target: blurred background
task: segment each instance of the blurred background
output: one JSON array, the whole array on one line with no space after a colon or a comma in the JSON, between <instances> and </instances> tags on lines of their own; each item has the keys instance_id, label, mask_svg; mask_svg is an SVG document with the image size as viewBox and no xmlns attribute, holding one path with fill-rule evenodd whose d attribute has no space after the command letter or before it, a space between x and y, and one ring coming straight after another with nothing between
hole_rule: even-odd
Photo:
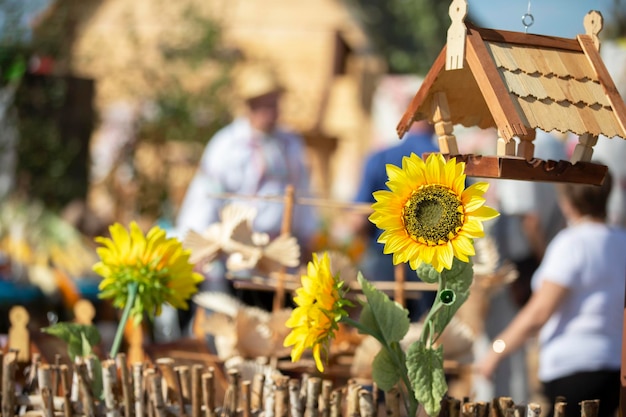
<instances>
[{"instance_id":1,"label":"blurred background","mask_svg":"<svg viewBox=\"0 0 626 417\"><path fill-rule=\"evenodd\" d=\"M111 222L171 225L207 142L215 132L233 119L232 75L234 67L261 63L273 67L286 87L281 121L305 137L315 196L345 202L353 200L367 154L396 142L395 126L406 105L407 94L413 95L446 41L449 2L438 0L179 0L0 0L0 282L39 282L37 294L71 305L78 296L90 296L88 286L80 291L81 277L89 275L94 261L92 237L104 233ZM469 0L468 20L479 26L523 32L522 14L532 12L535 21L529 32L569 38L583 32L583 15L593 8L604 14L603 47L613 52L606 59L617 85L626 85L626 3L618 0L544 0L540 2ZM340 249L358 258L360 248L347 228L332 221L338 214L322 213L318 247ZM11 294L0 305L19 303L15 294L0 290L0 294ZM462 146L480 148L473 135Z\"/></svg>"}]
</instances>

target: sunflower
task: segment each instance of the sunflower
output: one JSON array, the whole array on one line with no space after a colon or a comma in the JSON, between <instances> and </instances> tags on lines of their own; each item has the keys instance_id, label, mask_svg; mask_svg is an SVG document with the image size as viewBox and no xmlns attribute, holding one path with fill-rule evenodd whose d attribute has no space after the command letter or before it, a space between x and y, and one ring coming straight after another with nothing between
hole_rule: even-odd
<instances>
[{"instance_id":1,"label":"sunflower","mask_svg":"<svg viewBox=\"0 0 626 417\"><path fill-rule=\"evenodd\" d=\"M173 308L188 309L187 301L197 290L197 284L203 280L203 276L193 271L193 265L188 262L190 251L184 250L181 243L176 239L166 237L166 232L156 225L144 236L137 223L132 222L128 231L119 222L109 227L111 238L96 237L95 241L103 245L96 249L101 261L94 265L93 270L104 278L99 285L100 292L99 297L105 299L112 299L115 307L124 308L129 300L129 291L137 292L130 312L137 323L141 320L145 311L151 316L160 314L163 303L169 303Z\"/></svg>"},{"instance_id":2,"label":"sunflower","mask_svg":"<svg viewBox=\"0 0 626 417\"><path fill-rule=\"evenodd\" d=\"M284 339L284 347L293 346L291 356L293 362L298 361L306 348L311 348L317 369L323 373L324 367L321 359L322 355L327 356L327 346L338 328L338 322L347 314L343 307L350 304L344 297L343 283L338 276L333 276L330 267L329 255L325 252L321 259L314 253L312 261L308 263L306 275L302 275L301 279L302 287L297 289L294 301L297 305L285 325L293 330Z\"/></svg>"},{"instance_id":3,"label":"sunflower","mask_svg":"<svg viewBox=\"0 0 626 417\"><path fill-rule=\"evenodd\" d=\"M482 222L499 216L497 211L485 205L484 194L488 188L488 183L479 182L465 188L464 162L456 163L456 158L451 158L447 163L442 155L432 153L425 162L415 154L403 158L402 168L387 164L388 190L375 191L373 195L376 201L372 206L374 213L368 218L383 232L377 241L384 244L383 253L393 253L393 264L409 262L411 268L416 269L422 262L429 263L440 273L444 268L450 269L454 257L467 263L475 253L472 239L484 236L484 232Z\"/></svg>"}]
</instances>

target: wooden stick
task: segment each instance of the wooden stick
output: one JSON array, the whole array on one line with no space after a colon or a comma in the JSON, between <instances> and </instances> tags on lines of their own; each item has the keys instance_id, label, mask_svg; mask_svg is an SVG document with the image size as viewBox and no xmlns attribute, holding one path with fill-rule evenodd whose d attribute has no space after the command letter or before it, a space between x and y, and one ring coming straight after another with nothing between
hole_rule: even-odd
<instances>
[{"instance_id":1,"label":"wooden stick","mask_svg":"<svg viewBox=\"0 0 626 417\"><path fill-rule=\"evenodd\" d=\"M304 410L306 406L306 402L308 386L308 380L311 376L307 373L305 373L300 375L300 402L303 412L303 416L304 414Z\"/></svg>"},{"instance_id":2,"label":"wooden stick","mask_svg":"<svg viewBox=\"0 0 626 417\"><path fill-rule=\"evenodd\" d=\"M405 264L401 262L401 264L394 266L394 300L402 306L404 307L406 306L405 297L405 287L406 275Z\"/></svg>"},{"instance_id":3,"label":"wooden stick","mask_svg":"<svg viewBox=\"0 0 626 417\"><path fill-rule=\"evenodd\" d=\"M16 361L17 357L15 352L9 352L4 358L2 377L2 415L5 416L12 417L15 412L15 383Z\"/></svg>"},{"instance_id":4,"label":"wooden stick","mask_svg":"<svg viewBox=\"0 0 626 417\"><path fill-rule=\"evenodd\" d=\"M4 353L0 348L0 411L2 411L1 407L3 395L4 383L3 371L4 369Z\"/></svg>"},{"instance_id":5,"label":"wooden stick","mask_svg":"<svg viewBox=\"0 0 626 417\"><path fill-rule=\"evenodd\" d=\"M59 368L61 364L61 355L59 354L55 354L55 362L54 366L51 367L52 375L52 393L54 396L58 395L59 391L60 379Z\"/></svg>"},{"instance_id":6,"label":"wooden stick","mask_svg":"<svg viewBox=\"0 0 626 417\"><path fill-rule=\"evenodd\" d=\"M460 411L461 401L455 398L445 396L442 401L442 410L445 408L445 411L443 411L448 417L459 417Z\"/></svg>"},{"instance_id":7,"label":"wooden stick","mask_svg":"<svg viewBox=\"0 0 626 417\"><path fill-rule=\"evenodd\" d=\"M305 417L319 417L319 399L321 392L321 384L322 380L318 377L310 377L307 382L307 391L306 404L304 414Z\"/></svg>"},{"instance_id":8,"label":"wooden stick","mask_svg":"<svg viewBox=\"0 0 626 417\"><path fill-rule=\"evenodd\" d=\"M567 403L563 401L556 401L554 407L554 417L566 417L566 409Z\"/></svg>"},{"instance_id":9,"label":"wooden stick","mask_svg":"<svg viewBox=\"0 0 626 417\"><path fill-rule=\"evenodd\" d=\"M400 395L400 391L395 387L385 392L385 402L386 412L388 417L400 417L401 402Z\"/></svg>"},{"instance_id":10,"label":"wooden stick","mask_svg":"<svg viewBox=\"0 0 626 417\"><path fill-rule=\"evenodd\" d=\"M132 387L132 377L129 371L127 364L127 358L125 353L118 353L116 360L117 367L120 371L120 375L122 392L122 398L124 410L124 417L133 417L134 413L132 402L133 404L132 396L133 392Z\"/></svg>"},{"instance_id":11,"label":"wooden stick","mask_svg":"<svg viewBox=\"0 0 626 417\"><path fill-rule=\"evenodd\" d=\"M192 365L191 372L191 417L201 417L202 401L202 376L203 366L198 364Z\"/></svg>"},{"instance_id":12,"label":"wooden stick","mask_svg":"<svg viewBox=\"0 0 626 417\"><path fill-rule=\"evenodd\" d=\"M294 203L294 198L295 190L293 184L288 184L285 190L285 199L281 229L281 235L291 235L293 217ZM285 295L285 288L284 284L285 280L286 268L281 265L279 272L274 299L273 300L273 311L276 312L280 310L284 307Z\"/></svg>"},{"instance_id":13,"label":"wooden stick","mask_svg":"<svg viewBox=\"0 0 626 417\"><path fill-rule=\"evenodd\" d=\"M75 358L75 362L74 371L72 377L72 383L71 387L70 400L74 403L78 402L80 397L80 389L79 378L78 374L77 369L78 364L82 363L82 362L79 357Z\"/></svg>"},{"instance_id":14,"label":"wooden stick","mask_svg":"<svg viewBox=\"0 0 626 417\"><path fill-rule=\"evenodd\" d=\"M151 379L156 376L156 372L154 368L149 368L144 371L143 375L145 398L146 398L145 409L147 412L147 417L155 417L156 413L155 407L154 403L150 400L150 393L152 389Z\"/></svg>"},{"instance_id":15,"label":"wooden stick","mask_svg":"<svg viewBox=\"0 0 626 417\"><path fill-rule=\"evenodd\" d=\"M581 407L581 417L596 417L598 416L600 401L598 400L584 400L580 403Z\"/></svg>"},{"instance_id":16,"label":"wooden stick","mask_svg":"<svg viewBox=\"0 0 626 417\"><path fill-rule=\"evenodd\" d=\"M41 355L38 353L33 353L31 356L31 364L26 381L25 392L28 393L33 393L37 390L36 384L37 386L37 372L38 368L41 363Z\"/></svg>"},{"instance_id":17,"label":"wooden stick","mask_svg":"<svg viewBox=\"0 0 626 417\"><path fill-rule=\"evenodd\" d=\"M157 358L156 363L165 381L167 388L167 392L165 400L170 400L176 396L176 400L181 407L184 405L184 399L182 393L182 388L180 380L174 366L174 360L171 358Z\"/></svg>"},{"instance_id":18,"label":"wooden stick","mask_svg":"<svg viewBox=\"0 0 626 417\"><path fill-rule=\"evenodd\" d=\"M254 414L255 413L263 409L264 405L264 390L265 376L259 373L254 375L252 384L251 401L251 408Z\"/></svg>"},{"instance_id":19,"label":"wooden stick","mask_svg":"<svg viewBox=\"0 0 626 417\"><path fill-rule=\"evenodd\" d=\"M298 197L294 199L296 205L303 205L328 208L356 211L365 214L370 214L373 210L370 203L357 203L319 198L303 197ZM243 199L253 201L264 201L280 203L285 203L285 196L277 195L272 196L268 195L260 196L244 195L233 193L209 193L207 196L214 199L222 199L226 200L233 199Z\"/></svg>"},{"instance_id":20,"label":"wooden stick","mask_svg":"<svg viewBox=\"0 0 626 417\"><path fill-rule=\"evenodd\" d=\"M539 404L535 403L529 403L527 407L527 417L539 417L541 414L541 407Z\"/></svg>"},{"instance_id":21,"label":"wooden stick","mask_svg":"<svg viewBox=\"0 0 626 417\"><path fill-rule=\"evenodd\" d=\"M275 392L273 388L268 391L266 391L263 399L264 401L264 417L275 417Z\"/></svg>"},{"instance_id":22,"label":"wooden stick","mask_svg":"<svg viewBox=\"0 0 626 417\"><path fill-rule=\"evenodd\" d=\"M211 367L209 371L202 375L202 387L203 399L205 410L205 417L215 417L215 391L213 371Z\"/></svg>"},{"instance_id":23,"label":"wooden stick","mask_svg":"<svg viewBox=\"0 0 626 417\"><path fill-rule=\"evenodd\" d=\"M251 406L251 381L247 380L242 382L242 399L243 403L242 410L242 417L252 417Z\"/></svg>"},{"instance_id":24,"label":"wooden stick","mask_svg":"<svg viewBox=\"0 0 626 417\"><path fill-rule=\"evenodd\" d=\"M360 389L358 392L359 411L361 417L376 417L375 408L372 399L372 394L368 390L364 389Z\"/></svg>"},{"instance_id":25,"label":"wooden stick","mask_svg":"<svg viewBox=\"0 0 626 417\"><path fill-rule=\"evenodd\" d=\"M162 392L162 379L159 375L155 374L150 374L148 378L148 382L150 387L149 397L152 404L157 417L167 417L167 412Z\"/></svg>"},{"instance_id":26,"label":"wooden stick","mask_svg":"<svg viewBox=\"0 0 626 417\"><path fill-rule=\"evenodd\" d=\"M461 417L476 417L477 413L477 407L475 402L466 402L461 405Z\"/></svg>"},{"instance_id":27,"label":"wooden stick","mask_svg":"<svg viewBox=\"0 0 626 417\"><path fill-rule=\"evenodd\" d=\"M341 406L343 397L343 393L339 388L331 393L330 412L330 417L342 417Z\"/></svg>"},{"instance_id":28,"label":"wooden stick","mask_svg":"<svg viewBox=\"0 0 626 417\"><path fill-rule=\"evenodd\" d=\"M184 408L184 405L190 402L191 396L191 381L190 370L188 366L183 365L177 366L174 369L176 372L178 383L184 403L180 405Z\"/></svg>"},{"instance_id":29,"label":"wooden stick","mask_svg":"<svg viewBox=\"0 0 626 417\"><path fill-rule=\"evenodd\" d=\"M51 369L50 365L40 365L37 371L37 376L40 392L42 404L42 409L45 417L54 417L54 410L52 396L52 376Z\"/></svg>"},{"instance_id":30,"label":"wooden stick","mask_svg":"<svg viewBox=\"0 0 626 417\"><path fill-rule=\"evenodd\" d=\"M283 377L276 380L275 391L275 411L276 417L287 417L289 409L289 398L288 391L289 377Z\"/></svg>"},{"instance_id":31,"label":"wooden stick","mask_svg":"<svg viewBox=\"0 0 626 417\"><path fill-rule=\"evenodd\" d=\"M76 372L78 379L78 383L82 397L83 411L87 417L95 417L95 410L94 397L93 393L91 389L91 381L88 375L87 363L82 362L76 365Z\"/></svg>"},{"instance_id":32,"label":"wooden stick","mask_svg":"<svg viewBox=\"0 0 626 417\"><path fill-rule=\"evenodd\" d=\"M44 401L43 403L42 398L41 392L40 394L24 395L16 395L16 406L21 407L39 408L43 410L45 407ZM64 406L64 398L57 396L50 396L50 400L52 403L52 410L61 410Z\"/></svg>"},{"instance_id":33,"label":"wooden stick","mask_svg":"<svg viewBox=\"0 0 626 417\"><path fill-rule=\"evenodd\" d=\"M64 417L73 417L73 406L70 398L71 394L71 386L69 370L68 366L64 364L59 366L61 389L62 387L63 405Z\"/></svg>"},{"instance_id":34,"label":"wooden stick","mask_svg":"<svg viewBox=\"0 0 626 417\"><path fill-rule=\"evenodd\" d=\"M333 383L329 380L322 380L321 398L320 413L320 417L330 417L330 399L333 388Z\"/></svg>"},{"instance_id":35,"label":"wooden stick","mask_svg":"<svg viewBox=\"0 0 626 417\"><path fill-rule=\"evenodd\" d=\"M116 365L114 360L108 360L102 363L102 372L103 392L106 411L106 417L119 417L119 413L117 401L114 393L115 389L117 372Z\"/></svg>"},{"instance_id":36,"label":"wooden stick","mask_svg":"<svg viewBox=\"0 0 626 417\"><path fill-rule=\"evenodd\" d=\"M481 401L476 403L476 416L479 417L488 417L489 415L490 403L488 402L483 402Z\"/></svg>"},{"instance_id":37,"label":"wooden stick","mask_svg":"<svg viewBox=\"0 0 626 417\"><path fill-rule=\"evenodd\" d=\"M291 417L303 417L303 411L304 407L300 397L300 381L296 378L291 378L289 382L289 397L290 411Z\"/></svg>"},{"instance_id":38,"label":"wooden stick","mask_svg":"<svg viewBox=\"0 0 626 417\"><path fill-rule=\"evenodd\" d=\"M241 376L240 372L236 369L231 369L227 371L230 387L229 385L230 394L229 401L224 403L224 407L229 410L232 416L236 416L239 404L240 390Z\"/></svg>"},{"instance_id":39,"label":"wooden stick","mask_svg":"<svg viewBox=\"0 0 626 417\"><path fill-rule=\"evenodd\" d=\"M490 417L505 417L505 410L513 406L513 401L511 397L497 397L492 400L490 410L490 414L489 412Z\"/></svg>"},{"instance_id":40,"label":"wooden stick","mask_svg":"<svg viewBox=\"0 0 626 417\"><path fill-rule=\"evenodd\" d=\"M140 417L144 416L145 405L145 397L143 375L143 363L134 363L132 366L133 382L132 380L133 388L134 410L135 417Z\"/></svg>"},{"instance_id":41,"label":"wooden stick","mask_svg":"<svg viewBox=\"0 0 626 417\"><path fill-rule=\"evenodd\" d=\"M379 389L377 384L375 383L377 382L372 381L372 391L373 401L377 408L378 408L379 400Z\"/></svg>"},{"instance_id":42,"label":"wooden stick","mask_svg":"<svg viewBox=\"0 0 626 417\"><path fill-rule=\"evenodd\" d=\"M353 380L348 381L347 406L347 417L360 417L359 409L358 392L362 388L360 384L358 384Z\"/></svg>"}]
</instances>

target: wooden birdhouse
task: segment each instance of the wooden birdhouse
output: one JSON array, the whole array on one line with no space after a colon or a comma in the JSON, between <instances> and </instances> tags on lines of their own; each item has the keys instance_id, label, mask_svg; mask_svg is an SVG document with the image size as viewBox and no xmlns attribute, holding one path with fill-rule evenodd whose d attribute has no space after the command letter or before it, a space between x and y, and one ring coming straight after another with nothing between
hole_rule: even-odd
<instances>
[{"instance_id":1,"label":"wooden birdhouse","mask_svg":"<svg viewBox=\"0 0 626 417\"><path fill-rule=\"evenodd\" d=\"M599 135L626 138L626 108L600 56L598 34L602 27L602 15L595 11L589 12L584 19L585 33L572 39L474 27L464 21L467 9L467 0L453 0L450 8L451 24L446 45L433 65L396 128L402 137L414 121L426 119L434 125L442 154L466 161L466 174L472 176L528 180L601 184L608 167L590 162ZM570 161L545 161L534 157L535 130L570 132L579 136L579 141ZM460 155L452 127L458 124L468 127L495 128L498 133L496 156Z\"/></svg>"}]
</instances>

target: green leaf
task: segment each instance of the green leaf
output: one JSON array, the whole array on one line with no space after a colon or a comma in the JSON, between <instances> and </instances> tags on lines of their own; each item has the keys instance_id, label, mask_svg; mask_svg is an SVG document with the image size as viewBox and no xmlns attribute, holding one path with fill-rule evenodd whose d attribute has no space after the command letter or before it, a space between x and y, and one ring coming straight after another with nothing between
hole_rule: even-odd
<instances>
[{"instance_id":1,"label":"green leaf","mask_svg":"<svg viewBox=\"0 0 626 417\"><path fill-rule=\"evenodd\" d=\"M441 346L436 349L428 348L421 342L412 343L407 352L407 361L408 375L415 394L415 398L423 405L426 412L429 416L438 416L441 406L441 401L447 390L447 385L443 368L443 350Z\"/></svg>"},{"instance_id":2,"label":"green leaf","mask_svg":"<svg viewBox=\"0 0 626 417\"><path fill-rule=\"evenodd\" d=\"M399 304L393 301L385 294L381 291L377 289L371 284L359 273L357 278L361 286L367 302L362 302L363 307L359 320L364 329L368 329L368 333L376 338L384 345L390 346L392 342L398 342L405 336L408 331L410 323L408 315L408 311Z\"/></svg>"},{"instance_id":3,"label":"green leaf","mask_svg":"<svg viewBox=\"0 0 626 417\"><path fill-rule=\"evenodd\" d=\"M421 263L418 267L416 271L418 277L423 281L427 283L438 283L441 273L437 272L437 271L431 264L425 263Z\"/></svg>"},{"instance_id":4,"label":"green leaf","mask_svg":"<svg viewBox=\"0 0 626 417\"><path fill-rule=\"evenodd\" d=\"M374 359L372 366L372 375L373 379L383 391L388 391L398 383L401 377L401 371L395 363L389 350L385 349L381 349Z\"/></svg>"},{"instance_id":5,"label":"green leaf","mask_svg":"<svg viewBox=\"0 0 626 417\"><path fill-rule=\"evenodd\" d=\"M84 343L88 344L90 348L89 354L92 352L91 348L99 343L100 343L100 335L97 328L92 325L85 325L74 323L64 322L60 322L42 329L42 331L52 335L58 337L67 343L68 347L68 355L72 361L78 356L87 356L82 353L85 351Z\"/></svg>"},{"instance_id":6,"label":"green leaf","mask_svg":"<svg viewBox=\"0 0 626 417\"><path fill-rule=\"evenodd\" d=\"M442 270L442 277L444 284L444 288L440 288L437 297L436 304L443 304L439 299L439 295L442 291L451 290L454 292L455 296L454 302L448 305L442 305L432 319L433 326L435 334L441 334L454 315L467 299L470 293L469 289L473 279L473 264L460 261L455 258L451 270Z\"/></svg>"}]
</instances>

